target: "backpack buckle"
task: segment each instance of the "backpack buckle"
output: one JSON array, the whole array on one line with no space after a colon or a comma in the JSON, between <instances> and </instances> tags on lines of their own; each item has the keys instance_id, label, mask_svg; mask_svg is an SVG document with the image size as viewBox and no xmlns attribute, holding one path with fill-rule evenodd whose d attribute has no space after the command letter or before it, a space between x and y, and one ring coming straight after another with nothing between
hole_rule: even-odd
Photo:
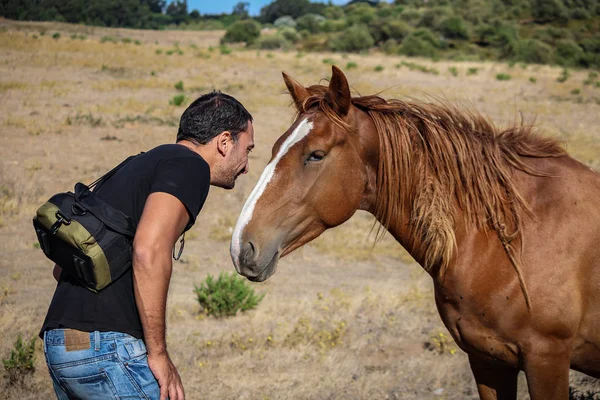
<instances>
[{"instance_id":1,"label":"backpack buckle","mask_svg":"<svg viewBox=\"0 0 600 400\"><path fill-rule=\"evenodd\" d=\"M70 225L71 221L70 219L65 216L59 211L58 210L55 214L56 218L57 218L56 222L52 225L50 229L50 232L53 236L57 232L61 225Z\"/></svg>"}]
</instances>

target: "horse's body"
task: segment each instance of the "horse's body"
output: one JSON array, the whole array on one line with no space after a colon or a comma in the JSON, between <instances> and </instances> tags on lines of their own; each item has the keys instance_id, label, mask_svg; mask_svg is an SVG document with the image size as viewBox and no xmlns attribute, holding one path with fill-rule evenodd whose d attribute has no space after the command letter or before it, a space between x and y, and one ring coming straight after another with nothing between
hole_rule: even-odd
<instances>
[{"instance_id":1,"label":"horse's body","mask_svg":"<svg viewBox=\"0 0 600 400\"><path fill-rule=\"evenodd\" d=\"M385 101L377 97L351 98L346 77L334 66L330 85L305 88L284 74L284 79L300 115L292 127L273 146L273 157L244 207L232 239L231 254L237 271L253 280L264 281L275 271L278 258L309 242L327 229L345 222L359 208L373 213L379 221L431 275L434 281L436 302L441 318L458 345L467 353L482 399L515 399L518 370L525 370L532 400L567 399L569 367L600 379L600 175L566 155L555 141L534 135L527 126L498 131L478 115L465 116L447 106Z\"/></svg>"}]
</instances>

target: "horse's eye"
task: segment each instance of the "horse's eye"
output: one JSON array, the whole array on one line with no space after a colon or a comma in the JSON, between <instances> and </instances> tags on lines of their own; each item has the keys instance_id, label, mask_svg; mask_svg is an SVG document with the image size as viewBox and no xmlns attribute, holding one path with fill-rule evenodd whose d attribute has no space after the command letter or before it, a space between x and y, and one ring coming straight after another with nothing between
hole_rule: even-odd
<instances>
[{"instance_id":1,"label":"horse's eye","mask_svg":"<svg viewBox=\"0 0 600 400\"><path fill-rule=\"evenodd\" d=\"M323 151L315 151L310 154L310 155L305 161L305 165L309 162L316 162L320 161L325 157L326 153Z\"/></svg>"}]
</instances>

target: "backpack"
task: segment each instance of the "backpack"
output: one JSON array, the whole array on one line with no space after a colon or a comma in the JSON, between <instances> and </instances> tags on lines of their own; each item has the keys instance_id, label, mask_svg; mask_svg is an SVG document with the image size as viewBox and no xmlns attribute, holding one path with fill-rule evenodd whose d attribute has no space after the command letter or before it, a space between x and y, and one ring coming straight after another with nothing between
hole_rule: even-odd
<instances>
[{"instance_id":1,"label":"backpack","mask_svg":"<svg viewBox=\"0 0 600 400\"><path fill-rule=\"evenodd\" d=\"M74 192L57 193L38 209L32 222L41 248L46 256L86 288L94 292L98 292L119 278L132 264L132 245L135 232L131 218L97 197L91 190L112 176L135 156L131 156L88 186L80 182L75 185Z\"/></svg>"}]
</instances>

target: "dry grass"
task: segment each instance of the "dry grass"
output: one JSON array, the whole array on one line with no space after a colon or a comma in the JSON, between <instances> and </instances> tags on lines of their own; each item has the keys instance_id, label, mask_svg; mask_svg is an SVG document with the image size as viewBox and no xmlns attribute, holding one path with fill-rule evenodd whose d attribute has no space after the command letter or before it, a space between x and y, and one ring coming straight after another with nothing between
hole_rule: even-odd
<instances>
[{"instance_id":1,"label":"dry grass","mask_svg":"<svg viewBox=\"0 0 600 400\"><path fill-rule=\"evenodd\" d=\"M440 71L439 76L394 66L407 59L377 55L300 54L293 52L234 51L226 56L215 49L221 32L155 32L47 23L17 23L0 19L0 46L3 62L0 66L0 98L3 106L0 121L0 334L0 356L6 357L18 333L28 336L37 334L54 289L50 263L35 246L35 237L30 220L37 206L55 192L69 190L78 179L88 183L128 155L174 140L179 117L185 106L169 106L176 82L183 81L188 102L209 89L221 89L239 98L255 117L256 143L249 175L240 179L234 192L213 188L193 230L188 234L184 256L176 264L168 301L168 338L171 352L181 372L190 399L469 399L476 393L464 353L456 351L435 310L430 279L390 237L373 245L372 217L360 212L348 222L281 261L278 273L270 280L255 287L267 295L257 309L232 319L217 320L203 317L193 295L193 283L199 284L207 275L231 270L227 241L236 217L271 154L271 143L289 127L293 116L280 74L283 69L307 85L329 77L331 67L322 60L330 58L343 67L352 60L358 66L346 72L355 90L363 94L381 92L386 98L440 96L486 113L499 124L509 124L520 111L527 119L535 115L546 133L564 139L571 153L592 167L600 167L600 117L597 102L600 89L584 86L577 97L570 94L586 78L586 72L573 71L570 79L562 85L556 81L560 68L507 66L503 64L409 60ZM38 345L36 372L25 387L0 389L2 399L38 399L51 397L51 386ZM139 40L142 44L101 42L103 36ZM499 82L494 78L499 72L510 73L512 80ZM591 384L574 375L573 382L589 388ZM68 38L73 33L86 36L85 40ZM459 70L456 77L447 71L451 66ZM466 75L469 68L478 68L476 75ZM165 54L177 47L184 53ZM384 67L382 72L372 72L377 64ZM53 32L61 32L61 39L52 39ZM523 384L520 398L527 398Z\"/></svg>"}]
</instances>

